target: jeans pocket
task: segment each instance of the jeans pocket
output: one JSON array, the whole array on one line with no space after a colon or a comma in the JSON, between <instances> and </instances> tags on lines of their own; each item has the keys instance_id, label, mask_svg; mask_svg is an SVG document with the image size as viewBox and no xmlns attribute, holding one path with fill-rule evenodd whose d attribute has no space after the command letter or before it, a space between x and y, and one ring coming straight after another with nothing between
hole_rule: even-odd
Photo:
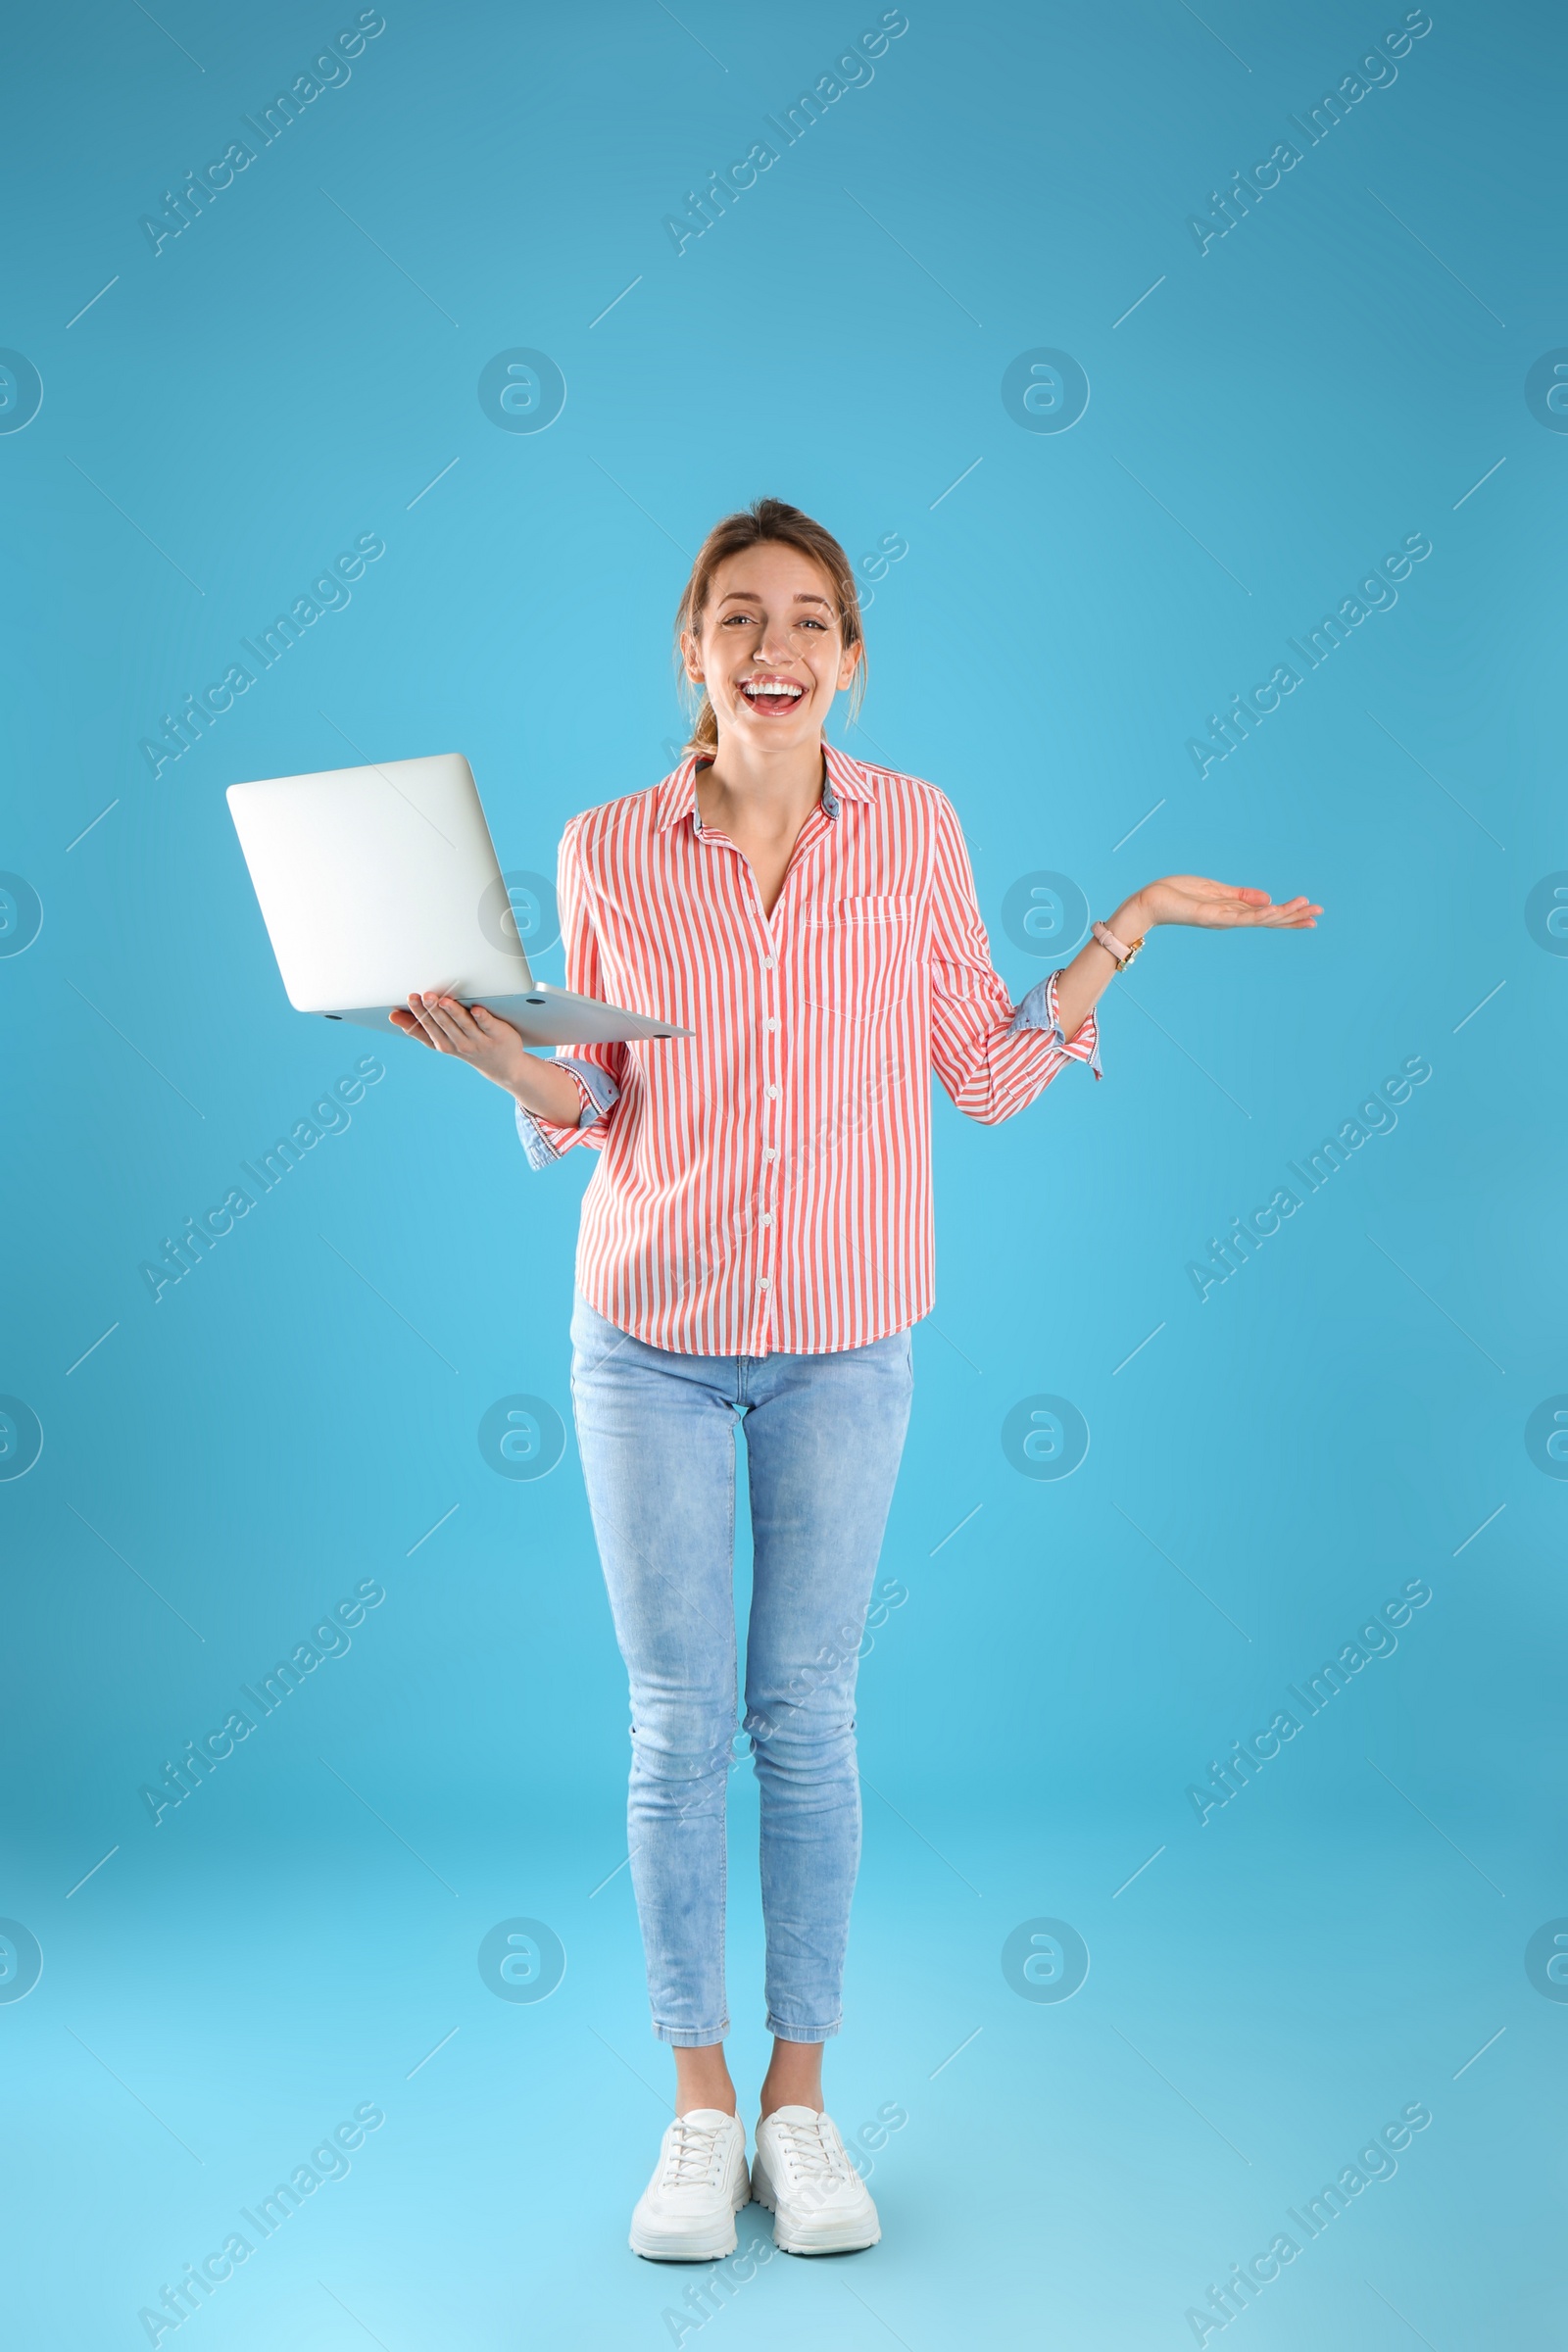
<instances>
[{"instance_id":1,"label":"jeans pocket","mask_svg":"<svg viewBox=\"0 0 1568 2352\"><path fill-rule=\"evenodd\" d=\"M574 1366L589 1368L625 1336L597 1311L580 1292L575 1292L569 1328Z\"/></svg>"}]
</instances>

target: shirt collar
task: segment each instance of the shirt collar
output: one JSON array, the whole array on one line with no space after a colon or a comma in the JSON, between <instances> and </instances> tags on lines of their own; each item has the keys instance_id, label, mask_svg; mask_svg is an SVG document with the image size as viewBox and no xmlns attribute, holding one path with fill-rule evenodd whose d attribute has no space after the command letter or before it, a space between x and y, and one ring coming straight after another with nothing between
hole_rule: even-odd
<instances>
[{"instance_id":1,"label":"shirt collar","mask_svg":"<svg viewBox=\"0 0 1568 2352\"><path fill-rule=\"evenodd\" d=\"M822 806L830 820L838 820L843 801L874 803L875 796L869 772L863 764L833 745L824 743L825 771ZM697 819L696 772L699 763L697 755L691 752L657 790L660 801L655 829L664 831L686 816Z\"/></svg>"}]
</instances>

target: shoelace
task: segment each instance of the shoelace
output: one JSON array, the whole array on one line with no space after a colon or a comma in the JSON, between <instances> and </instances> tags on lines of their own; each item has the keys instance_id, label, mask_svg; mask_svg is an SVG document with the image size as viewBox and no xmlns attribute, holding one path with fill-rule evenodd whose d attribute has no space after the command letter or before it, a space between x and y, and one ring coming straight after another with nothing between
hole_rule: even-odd
<instances>
[{"instance_id":1,"label":"shoelace","mask_svg":"<svg viewBox=\"0 0 1568 2352\"><path fill-rule=\"evenodd\" d=\"M719 2166L720 2128L714 2127L697 2127L684 2118L677 2118L673 2126L661 2185L666 2188L703 2183L716 2179Z\"/></svg>"},{"instance_id":2,"label":"shoelace","mask_svg":"<svg viewBox=\"0 0 1568 2352\"><path fill-rule=\"evenodd\" d=\"M778 2121L775 2126L787 2161L796 2180L803 2186L824 2189L857 2178L837 2134L825 2117L818 2116L808 2126L792 2121Z\"/></svg>"}]
</instances>

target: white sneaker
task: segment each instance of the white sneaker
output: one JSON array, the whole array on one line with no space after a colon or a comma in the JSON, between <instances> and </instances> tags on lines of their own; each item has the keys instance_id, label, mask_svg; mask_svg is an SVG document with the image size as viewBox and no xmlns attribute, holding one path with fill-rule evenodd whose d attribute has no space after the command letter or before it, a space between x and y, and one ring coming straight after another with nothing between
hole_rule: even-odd
<instances>
[{"instance_id":1,"label":"white sneaker","mask_svg":"<svg viewBox=\"0 0 1568 2352\"><path fill-rule=\"evenodd\" d=\"M847 2155L839 2132L829 2116L801 2105L785 2105L762 2120L758 2127L752 2174L753 2196L775 2214L774 2239L780 2249L799 2254L819 2254L861 2250L879 2242L881 2231L874 2201Z\"/></svg>"},{"instance_id":2,"label":"white sneaker","mask_svg":"<svg viewBox=\"0 0 1568 2352\"><path fill-rule=\"evenodd\" d=\"M633 2214L629 2241L632 2251L652 2261L705 2261L729 2254L736 2246L735 2213L751 2199L744 2130L738 2118L717 2110L698 2108L678 2117L664 2132L659 2164Z\"/></svg>"}]
</instances>

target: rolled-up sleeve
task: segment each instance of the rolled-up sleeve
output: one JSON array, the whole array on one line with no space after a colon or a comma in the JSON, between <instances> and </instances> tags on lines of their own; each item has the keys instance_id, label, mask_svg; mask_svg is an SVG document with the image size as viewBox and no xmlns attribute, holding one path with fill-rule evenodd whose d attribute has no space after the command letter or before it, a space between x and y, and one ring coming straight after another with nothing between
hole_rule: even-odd
<instances>
[{"instance_id":1,"label":"rolled-up sleeve","mask_svg":"<svg viewBox=\"0 0 1568 2352\"><path fill-rule=\"evenodd\" d=\"M1092 1010L1071 1039L1064 1038L1057 1013L1055 972L1032 987L1016 1008L993 963L960 827L950 803L938 795L930 963L932 991L932 1061L938 1078L959 1110L985 1124L997 1123L1033 1102L1069 1059L1089 1062L1097 1079L1101 1077L1098 1029Z\"/></svg>"},{"instance_id":2,"label":"rolled-up sleeve","mask_svg":"<svg viewBox=\"0 0 1568 2352\"><path fill-rule=\"evenodd\" d=\"M529 1166L542 1170L575 1144L602 1150L620 1091L625 1069L625 1045L618 1043L590 1043L556 1049L556 1061L572 1078L582 1101L576 1123L558 1122L516 1106L516 1127ZM558 858L557 898L564 951L566 988L577 995L599 998L604 994L600 959L577 841L580 820L574 817L564 832Z\"/></svg>"}]
</instances>

